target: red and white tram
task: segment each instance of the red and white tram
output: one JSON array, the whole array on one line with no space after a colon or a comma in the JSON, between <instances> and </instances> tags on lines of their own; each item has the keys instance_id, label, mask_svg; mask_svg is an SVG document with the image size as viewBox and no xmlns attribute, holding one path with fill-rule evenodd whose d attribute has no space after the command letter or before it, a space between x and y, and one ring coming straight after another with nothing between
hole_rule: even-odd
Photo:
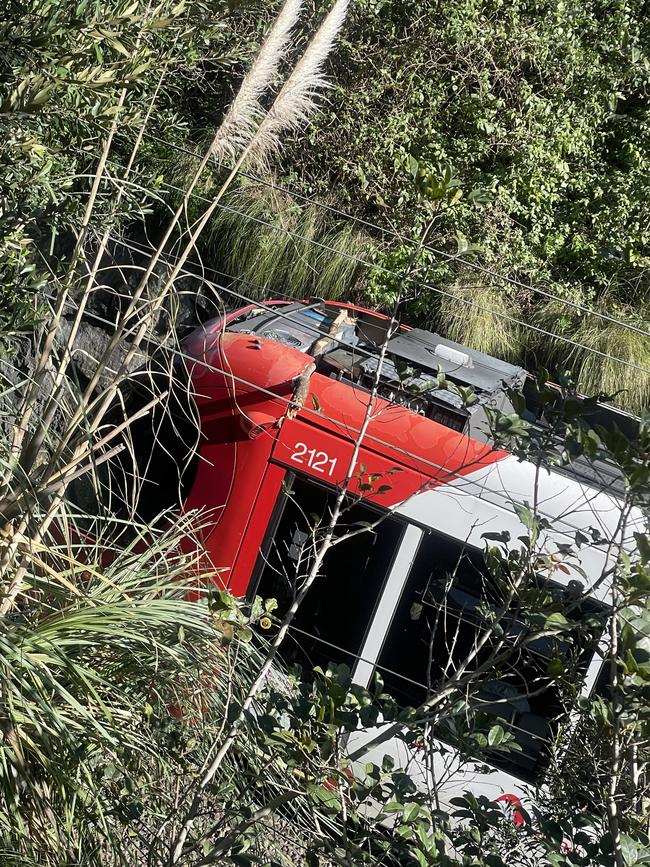
<instances>
[{"instance_id":1,"label":"red and white tram","mask_svg":"<svg viewBox=\"0 0 650 867\"><path fill-rule=\"evenodd\" d=\"M296 658L318 665L333 660L350 665L355 682L366 686L380 670L388 692L405 705L417 706L453 656L462 656L471 637L459 628L483 602L483 533L508 530L514 540L523 533L515 505L535 499L539 513L550 520L544 543L548 555L593 528L610 537L621 519L616 476L604 465L594 472L542 472L491 446L483 429L486 406L508 407L504 384L524 385L525 371L430 333L402 326L389 338L377 404L362 445L350 492L354 499L344 516L345 530L381 520L373 532L361 532L329 551L321 576L296 615L291 635ZM293 598L296 576L304 566L311 524L324 516L347 472L355 440L361 427L388 319L355 306L320 302L255 304L208 323L185 340L183 349L201 419L200 457L185 508L208 510L210 517L202 541L219 581L237 595L275 597L283 608ZM469 789L492 798L523 798L542 777L559 700L552 686L540 694L526 688L537 666L558 650L542 640L520 659L519 669L481 687L485 703L500 702L499 716L508 722L521 751L494 755L493 767L465 765L461 774L452 772L458 757L450 750L435 753L435 768L420 766L417 754L375 728L357 734L348 745L352 755L380 761L387 752L423 780L434 772L444 801ZM559 592L569 592L573 580L592 594L586 606L606 603L607 588L600 582L607 556L600 545L586 545L551 578ZM432 388L441 368L454 383L474 388L479 401L466 409L455 392ZM603 663L593 648L583 662L583 691L593 689ZM443 621L426 614L445 602Z\"/></svg>"}]
</instances>

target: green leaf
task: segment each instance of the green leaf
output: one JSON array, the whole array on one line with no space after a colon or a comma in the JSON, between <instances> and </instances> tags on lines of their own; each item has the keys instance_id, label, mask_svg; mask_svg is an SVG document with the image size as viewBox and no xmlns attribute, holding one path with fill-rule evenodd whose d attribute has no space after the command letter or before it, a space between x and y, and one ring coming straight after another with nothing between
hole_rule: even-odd
<instances>
[{"instance_id":1,"label":"green leaf","mask_svg":"<svg viewBox=\"0 0 650 867\"><path fill-rule=\"evenodd\" d=\"M634 532L634 536L639 554L640 558L644 564L650 562L650 540L647 535L638 532Z\"/></svg>"},{"instance_id":2,"label":"green leaf","mask_svg":"<svg viewBox=\"0 0 650 867\"><path fill-rule=\"evenodd\" d=\"M30 98L28 105L30 107L37 107L42 105L47 102L51 95L52 87L48 86L37 92L34 96Z\"/></svg>"},{"instance_id":3,"label":"green leaf","mask_svg":"<svg viewBox=\"0 0 650 867\"><path fill-rule=\"evenodd\" d=\"M490 730L488 734L487 742L489 746L494 747L499 745L503 742L506 737L506 734L502 726L497 724L493 726Z\"/></svg>"},{"instance_id":4,"label":"green leaf","mask_svg":"<svg viewBox=\"0 0 650 867\"><path fill-rule=\"evenodd\" d=\"M412 802L405 805L402 818L404 823L408 824L416 819L420 812L420 805L414 802Z\"/></svg>"},{"instance_id":5,"label":"green leaf","mask_svg":"<svg viewBox=\"0 0 650 867\"><path fill-rule=\"evenodd\" d=\"M491 541L497 541L506 544L511 540L511 536L509 530L505 530L500 532L486 532L481 534L481 538Z\"/></svg>"},{"instance_id":6,"label":"green leaf","mask_svg":"<svg viewBox=\"0 0 650 867\"><path fill-rule=\"evenodd\" d=\"M546 629L555 629L559 630L567 627L569 624L566 617L561 612L554 612L546 617L544 627Z\"/></svg>"},{"instance_id":7,"label":"green leaf","mask_svg":"<svg viewBox=\"0 0 650 867\"><path fill-rule=\"evenodd\" d=\"M625 833L621 833L620 840L621 853L626 867L632 867L637 863L639 854L638 843Z\"/></svg>"},{"instance_id":8,"label":"green leaf","mask_svg":"<svg viewBox=\"0 0 650 867\"><path fill-rule=\"evenodd\" d=\"M428 867L430 862L426 854L417 848L410 850L417 860L421 867Z\"/></svg>"},{"instance_id":9,"label":"green leaf","mask_svg":"<svg viewBox=\"0 0 650 867\"><path fill-rule=\"evenodd\" d=\"M471 191L468 196L468 200L474 204L487 204L492 200L492 196L490 192L483 189L478 189L478 188Z\"/></svg>"},{"instance_id":10,"label":"green leaf","mask_svg":"<svg viewBox=\"0 0 650 867\"><path fill-rule=\"evenodd\" d=\"M342 806L338 790L335 788L330 789L318 784L308 784L307 789L308 794L316 801L322 804L329 809L339 811Z\"/></svg>"},{"instance_id":11,"label":"green leaf","mask_svg":"<svg viewBox=\"0 0 650 867\"><path fill-rule=\"evenodd\" d=\"M546 668L546 672L548 676L554 679L562 676L565 672L565 665L562 659L555 657L549 661Z\"/></svg>"},{"instance_id":12,"label":"green leaf","mask_svg":"<svg viewBox=\"0 0 650 867\"><path fill-rule=\"evenodd\" d=\"M528 503L518 503L514 502L513 508L517 516L521 522L529 531L531 544L535 545L539 537L540 526L538 518L533 512Z\"/></svg>"}]
</instances>

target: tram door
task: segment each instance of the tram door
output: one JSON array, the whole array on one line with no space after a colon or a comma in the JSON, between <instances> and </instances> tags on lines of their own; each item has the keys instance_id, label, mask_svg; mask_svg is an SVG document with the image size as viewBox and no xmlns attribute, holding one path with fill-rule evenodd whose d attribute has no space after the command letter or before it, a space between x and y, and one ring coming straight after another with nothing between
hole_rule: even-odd
<instances>
[{"instance_id":1,"label":"tram door","mask_svg":"<svg viewBox=\"0 0 650 867\"><path fill-rule=\"evenodd\" d=\"M285 659L309 669L316 665L326 667L329 662L345 663L353 670L368 639L368 631L406 530L405 522L360 503L346 505L335 532L335 543L326 555L320 574L294 618L283 652ZM301 476L288 473L251 583L251 595L277 599L280 616L287 610L308 574L318 542L323 535L331 514L335 492Z\"/></svg>"}]
</instances>

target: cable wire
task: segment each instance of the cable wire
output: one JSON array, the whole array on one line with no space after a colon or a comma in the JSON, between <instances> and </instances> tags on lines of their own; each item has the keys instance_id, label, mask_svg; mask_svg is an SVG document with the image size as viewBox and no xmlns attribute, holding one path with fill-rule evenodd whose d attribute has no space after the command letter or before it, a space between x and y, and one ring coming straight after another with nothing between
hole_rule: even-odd
<instances>
[{"instance_id":1,"label":"cable wire","mask_svg":"<svg viewBox=\"0 0 650 867\"><path fill-rule=\"evenodd\" d=\"M425 243L423 249L448 260L460 263L466 267L501 281L537 294L572 308L580 312L600 319L646 337L650 338L650 332L632 324L551 293L539 287L500 273L477 263L469 260L458 254L453 254ZM338 209L324 202L319 201L244 171L240 170L239 174L264 186L324 210L340 218L357 223L368 229L389 236L412 246L417 246L418 242L400 233ZM168 142L150 133L144 132L145 136L178 151L201 160L203 155L182 146ZM214 161L221 169L230 167L225 161L218 160L213 156Z\"/></svg>"},{"instance_id":2,"label":"cable wire","mask_svg":"<svg viewBox=\"0 0 650 867\"><path fill-rule=\"evenodd\" d=\"M428 692L431 690L431 686L411 678L394 669L382 664L377 660L371 660L347 649L340 645L325 639L315 633L290 624L289 630L316 641L359 662L365 663L373 667L374 671L381 671L393 676L410 685ZM548 743L549 739L529 731L511 722L504 720L507 727L513 730L519 731L543 743ZM507 706L509 699L505 698L497 699L486 699L476 696L478 704L483 704L493 706L499 704ZM296 642L302 652L306 653L304 648ZM361 726L362 730L371 726Z\"/></svg>"},{"instance_id":3,"label":"cable wire","mask_svg":"<svg viewBox=\"0 0 650 867\"><path fill-rule=\"evenodd\" d=\"M231 380L244 386L249 387L288 406L292 406L292 398L283 396L254 382L247 380L231 371L212 365L208 362L190 355L177 348L169 346L160 341L148 340L149 343L167 351L193 365L224 376ZM416 460L421 464L429 467L436 471L441 471L449 478L463 478L457 472L427 459L421 456L367 433L366 438L411 460ZM351 438L360 432L358 428L334 418L321 410L306 405L301 408L301 412L305 412L339 427L343 427ZM115 323L95 313L87 312L88 317L112 327ZM76 307L69 301L69 308L74 311ZM54 296L48 295L51 301Z\"/></svg>"},{"instance_id":4,"label":"cable wire","mask_svg":"<svg viewBox=\"0 0 650 867\"><path fill-rule=\"evenodd\" d=\"M171 353L190 364L227 377L231 380L265 395L290 407L293 398L280 395L275 392L236 374L231 370L226 370L211 364L207 361L190 355L179 348L169 346L158 340L148 342ZM441 479L464 479L459 471L473 464L466 465L461 461L458 467L454 470L433 461L420 454L416 454L394 443L390 443L371 433L366 433L366 439L383 449L387 449L411 461L415 461L433 471L432 476L441 481L440 473L444 474ZM316 407L305 404L300 411L331 424L340 429L353 440L360 430L349 423L334 418ZM115 323L99 314L88 311L87 316L114 329ZM203 278L205 283L216 291L228 292L228 289ZM70 301L70 307L73 312L77 308ZM606 485L601 485L603 491ZM47 296L52 300L54 296Z\"/></svg>"},{"instance_id":5,"label":"cable wire","mask_svg":"<svg viewBox=\"0 0 650 867\"><path fill-rule=\"evenodd\" d=\"M401 280L474 308L484 313L489 313L524 328L583 350L597 356L608 359L646 374L650 376L650 369L586 345L559 334L554 333L533 324L509 315L495 309L461 297L425 282L353 255L314 239L307 238L284 227L279 226L221 203L217 203L216 208L231 213L273 230L281 232L299 241L308 243L347 259L367 269L374 269ZM185 195L186 191L181 188L163 181L160 185L177 193ZM214 200L193 192L190 197L210 205ZM613 320L622 327L627 327L625 323ZM646 331L641 333L650 337ZM168 261L175 261L168 256Z\"/></svg>"},{"instance_id":6,"label":"cable wire","mask_svg":"<svg viewBox=\"0 0 650 867\"><path fill-rule=\"evenodd\" d=\"M206 285L218 292L223 292L251 304L257 304L261 302L205 278L202 274L198 274L183 267L178 275L201 279ZM155 248L136 242L128 242L116 236L111 236L112 240L117 244L134 252L146 255ZM368 350L342 340L336 340L343 346L361 355L365 355L370 358L375 358L374 354ZM601 402L599 405L614 412L639 421L639 417L623 409ZM200 263L191 263L200 271L204 273L212 272L218 274L234 281L241 281L241 278L233 277L226 273L203 267ZM178 260L174 257L163 254L159 259L172 267ZM291 314L274 311L276 316L295 322ZM300 299L295 298L284 293L277 293L288 301L299 303ZM316 326L304 326L318 335L323 336ZM612 356L607 356L615 361L619 361L624 364L629 363ZM644 372L650 374L650 369L638 368Z\"/></svg>"},{"instance_id":7,"label":"cable wire","mask_svg":"<svg viewBox=\"0 0 650 867\"><path fill-rule=\"evenodd\" d=\"M247 280L189 260L188 264L193 265L200 271L199 275L187 269L182 269L181 274L185 276L198 277L209 287L237 298L250 304L261 304L262 302L220 284L216 284L206 279L204 275L208 273L215 274L228 280L250 286L267 293L269 288ZM110 236L114 243L132 251L147 255L153 248L135 241L127 242L116 236ZM352 344L338 338L337 343L359 355L364 355L369 358L374 358L375 354L358 345ZM599 406L633 419L639 422L639 417L627 411L603 402ZM304 328L319 336L324 336L317 326L305 323L301 320L300 325ZM300 299L278 291L273 292L282 299L292 303L300 303ZM297 322L290 313L286 313L276 310L274 315L292 322ZM163 254L160 259L173 266L175 260Z\"/></svg>"},{"instance_id":8,"label":"cable wire","mask_svg":"<svg viewBox=\"0 0 650 867\"><path fill-rule=\"evenodd\" d=\"M650 375L650 369L586 345L561 335L550 332L540 327L516 318L497 310L457 296L450 292L418 279L400 274L388 268L334 248L315 239L306 238L284 227L279 226L226 205L220 203L216 206L221 210L235 214L265 227L282 232L295 239L312 244L326 251L334 253L368 269L375 269L388 275L452 299L479 310L502 318L524 328L615 362ZM192 194L193 198L209 204L212 200L198 194ZM182 188L163 182L166 187L180 193L185 192ZM166 257L173 263L172 257Z\"/></svg>"},{"instance_id":9,"label":"cable wire","mask_svg":"<svg viewBox=\"0 0 650 867\"><path fill-rule=\"evenodd\" d=\"M273 315L296 324L300 324L301 328L311 332L316 337L326 337L330 336L333 341L359 355L369 358L375 358L377 354L357 344L353 344L339 338L335 338L322 332L316 324L302 320L296 320L291 313L286 313L279 310L273 310ZM208 280L201 275L200 279L209 287L219 292L223 292L249 304L256 305L264 303L231 289ZM110 236L114 243L134 252L139 252L146 256L150 251L147 246L138 242L126 242L122 239L115 236ZM224 273L195 264L201 272L212 272L235 281L240 279ZM300 304L301 300L283 293L276 293L289 303ZM182 276L199 276L190 270L183 268L180 272ZM174 260L163 254L160 259L173 267ZM265 291L264 287L257 286Z\"/></svg>"}]
</instances>

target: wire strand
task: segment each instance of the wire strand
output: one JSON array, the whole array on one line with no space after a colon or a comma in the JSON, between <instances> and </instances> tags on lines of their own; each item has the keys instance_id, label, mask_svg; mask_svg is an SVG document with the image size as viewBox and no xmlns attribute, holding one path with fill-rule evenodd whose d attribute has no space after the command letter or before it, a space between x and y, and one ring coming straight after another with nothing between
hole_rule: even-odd
<instances>
[{"instance_id":1,"label":"wire strand","mask_svg":"<svg viewBox=\"0 0 650 867\"><path fill-rule=\"evenodd\" d=\"M231 207L220 202L216 204L217 209L228 212L287 235L302 242L306 242L326 251L333 253L368 269L374 269L388 275L461 303L485 313L489 313L524 328L590 353L599 357L605 358L650 376L650 369L578 342L562 335L557 334L503 312L457 295L416 278L404 275L383 266L342 251L315 239L305 237L282 226L278 226L267 221ZM185 194L185 190L162 180L161 185L177 193ZM214 200L193 192L190 197L211 205ZM622 327L627 327L625 323L614 320ZM173 264L174 260L167 255L167 260ZM650 337L646 331L641 333Z\"/></svg>"},{"instance_id":2,"label":"wire strand","mask_svg":"<svg viewBox=\"0 0 650 867\"><path fill-rule=\"evenodd\" d=\"M181 271L182 276L189 276L201 279L210 287L235 297L250 304L262 304L259 300L235 291L231 288L207 280L204 275L210 273L225 278L230 281L253 287L266 293L270 292L267 287L227 273L189 260L188 265L194 265L200 273L196 273L187 269ZM146 256L153 247L134 241L127 242L116 236L111 236L114 243ZM369 358L375 358L374 354L362 347L337 338L337 343L344 347ZM635 420L639 422L639 417L628 411L604 402L598 402L602 407ZM274 290L274 294L289 302L298 303L302 300L281 292ZM315 334L323 336L316 326L301 321L300 325ZM276 310L275 315L295 323L295 319L289 314ZM171 265L175 264L174 259L163 254L161 259Z\"/></svg>"},{"instance_id":3,"label":"wire strand","mask_svg":"<svg viewBox=\"0 0 650 867\"><path fill-rule=\"evenodd\" d=\"M280 395L275 392L236 374L231 370L225 370L193 356L176 347L171 347L158 340L149 340L149 343L170 352L184 361L209 371L223 375L243 386L253 389L284 404L288 407L292 405L292 398ZM456 470L451 469L433 461L420 454L416 454L395 443L391 443L367 432L366 439L411 461L417 461L420 465L431 468L439 481L441 472L444 479L464 479L459 470L467 466L462 460ZM359 429L351 424L332 417L318 408L305 404L300 411L329 423L342 430L352 439L359 433ZM91 311L86 314L95 320L113 328L116 323ZM203 278L205 284L218 292L223 291L227 293L228 289ZM75 310L75 306L70 301L70 309ZM604 483L601 488L606 489ZM47 296L52 300L52 296Z\"/></svg>"},{"instance_id":4,"label":"wire strand","mask_svg":"<svg viewBox=\"0 0 650 867\"><path fill-rule=\"evenodd\" d=\"M198 274L183 267L179 275L201 279L205 284L219 292L224 292L252 304L262 303L257 299L251 298L222 285L206 279L201 273ZM152 247L137 242L129 242L112 235L113 241L125 248L146 256ZM639 421L639 417L626 410L601 402L599 405L614 412ZM336 341L343 346L367 357L374 357L372 352L341 340ZM189 262L203 273L211 272L218 274L234 281L238 281L242 278L233 277L226 273L203 267L202 264ZM163 254L161 260L172 266L177 260L173 257ZM290 314L274 311L275 315L295 322ZM300 300L282 293L277 293L285 299L298 304ZM316 334L323 336L316 326L305 326ZM612 356L607 356L615 361L619 361L624 364L629 363ZM638 368L644 372L650 374L650 369ZM257 287L265 290L265 287Z\"/></svg>"},{"instance_id":5,"label":"wire strand","mask_svg":"<svg viewBox=\"0 0 650 867\"><path fill-rule=\"evenodd\" d=\"M643 336L650 338L650 332L632 324L551 293L541 288L501 273L469 260L458 254L453 254L426 243L422 248L449 261L457 262L468 268L487 275L494 279L501 281L537 294L556 302L570 307L581 313L603 320ZM324 210L340 218L357 223L363 227L391 237L412 246L417 246L418 242L394 230L380 226L365 219L338 209L328 204L269 181L244 170L239 170L241 175L262 185ZM203 158L201 154L179 145L168 142L150 133L145 132L145 136L178 151L198 159ZM221 168L228 168L228 164L213 157L213 161Z\"/></svg>"},{"instance_id":6,"label":"wire strand","mask_svg":"<svg viewBox=\"0 0 650 867\"><path fill-rule=\"evenodd\" d=\"M375 269L390 276L400 279L474 308L502 318L519 326L607 359L639 371L650 376L650 369L586 345L561 335L550 332L540 327L516 318L497 310L460 297L433 285L409 276L405 276L385 267L334 248L315 239L306 238L284 227L279 226L223 204L219 203L216 208L232 213L276 231L282 232L298 240L312 244L328 252L332 252L368 269ZM182 188L163 182L164 186L177 192L184 192ZM193 197L208 204L212 201L208 198L194 193ZM167 260L173 263L174 259L168 256Z\"/></svg>"},{"instance_id":7,"label":"wire strand","mask_svg":"<svg viewBox=\"0 0 650 867\"><path fill-rule=\"evenodd\" d=\"M149 343L167 351L195 366L223 375L243 386L249 387L288 406L292 405L292 397L285 397L273 391L240 376L229 370L225 370L188 354L179 349L167 345L160 341L149 340ZM442 471L449 478L461 477L458 472L431 461L424 457L416 454L368 433L366 438L411 460L416 460L421 464L427 466L436 471ZM301 410L345 430L346 434L352 438L359 433L359 429L348 423L332 417L318 409L305 405ZM114 323L98 314L87 312L87 316L114 328ZM70 310L76 310L74 304L70 302ZM51 301L53 296L48 295Z\"/></svg>"}]
</instances>

